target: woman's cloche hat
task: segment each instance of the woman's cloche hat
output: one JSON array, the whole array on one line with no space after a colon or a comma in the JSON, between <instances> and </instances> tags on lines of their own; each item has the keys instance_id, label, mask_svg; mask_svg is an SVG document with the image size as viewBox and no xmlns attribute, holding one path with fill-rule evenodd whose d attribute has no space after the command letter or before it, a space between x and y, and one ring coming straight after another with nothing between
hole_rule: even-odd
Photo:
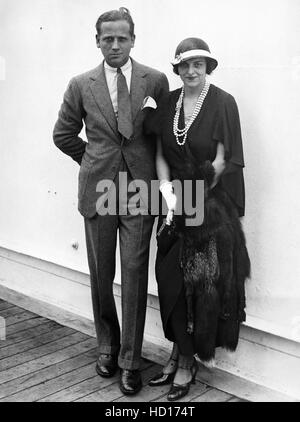
<instances>
[{"instance_id":1,"label":"woman's cloche hat","mask_svg":"<svg viewBox=\"0 0 300 422\"><path fill-rule=\"evenodd\" d=\"M183 62L192 58L201 57L206 57L209 69L208 74L209 74L218 66L218 62L216 58L212 56L209 48L207 43L201 39L197 38L187 38L180 42L176 49L175 56L174 60L170 62L173 66L175 74L178 74L178 70L177 68L179 64Z\"/></svg>"}]
</instances>

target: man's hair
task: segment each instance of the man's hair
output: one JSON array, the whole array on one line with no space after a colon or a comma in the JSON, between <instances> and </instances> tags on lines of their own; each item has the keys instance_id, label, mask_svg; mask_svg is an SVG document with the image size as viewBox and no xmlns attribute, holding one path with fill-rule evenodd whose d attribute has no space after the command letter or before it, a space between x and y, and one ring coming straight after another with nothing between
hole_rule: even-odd
<instances>
[{"instance_id":1,"label":"man's hair","mask_svg":"<svg viewBox=\"0 0 300 422\"><path fill-rule=\"evenodd\" d=\"M96 23L96 29L99 36L101 33L101 27L102 23L107 22L118 21L123 20L129 23L129 31L131 36L134 36L134 23L128 9L124 7L122 7L118 9L120 10L114 10L106 12L99 17Z\"/></svg>"}]
</instances>

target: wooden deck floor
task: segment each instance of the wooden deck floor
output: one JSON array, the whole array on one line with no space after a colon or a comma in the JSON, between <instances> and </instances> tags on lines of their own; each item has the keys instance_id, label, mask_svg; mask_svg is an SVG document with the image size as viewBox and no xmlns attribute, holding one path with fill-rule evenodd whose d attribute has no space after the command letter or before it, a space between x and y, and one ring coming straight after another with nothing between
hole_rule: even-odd
<instances>
[{"instance_id":1,"label":"wooden deck floor","mask_svg":"<svg viewBox=\"0 0 300 422\"><path fill-rule=\"evenodd\" d=\"M65 327L57 323L4 301L0 299L0 316L5 319L6 333L6 340L0 339L0 402L148 402L165 402L169 386L158 387L154 388L147 386L147 381L160 370L160 366L148 360L143 359L141 368L144 387L140 393L132 397L124 396L120 391L118 385L118 373L115 377L107 379L99 377L95 371L95 363L97 355L96 339L71 328ZM189 394L181 401L204 402L239 402L243 400L197 381L191 388Z\"/></svg>"}]
</instances>

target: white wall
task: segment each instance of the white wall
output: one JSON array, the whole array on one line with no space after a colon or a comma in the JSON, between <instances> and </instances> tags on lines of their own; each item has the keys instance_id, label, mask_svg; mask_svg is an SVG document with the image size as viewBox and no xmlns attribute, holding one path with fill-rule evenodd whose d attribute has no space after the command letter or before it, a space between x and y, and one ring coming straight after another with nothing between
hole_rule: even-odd
<instances>
[{"instance_id":1,"label":"white wall","mask_svg":"<svg viewBox=\"0 0 300 422\"><path fill-rule=\"evenodd\" d=\"M233 94L238 102L241 117L246 165L245 175L247 199L244 223L252 265L252 278L247 287L249 322L291 338L300 340L300 267L299 263L300 229L298 218L300 211L300 202L298 193L300 156L299 149L300 116L299 109L300 53L299 40L300 0L219 0L182 2L171 0L134 1L88 0L0 0L0 137L2 157L0 171L0 246L40 258L84 272L88 271L86 258L82 217L77 213L77 182L78 166L56 149L52 142L52 131L67 83L71 77L96 66L102 58L94 40L96 18L104 11L124 5L130 9L136 24L137 41L132 55L139 61L164 71L170 80L171 89L180 85L169 64L177 44L186 36L198 36L207 41L220 64L212 78L212 82ZM156 243L153 238L149 292L157 292L153 269ZM74 240L79 241L79 250L74 250L71 245Z\"/></svg>"}]
</instances>

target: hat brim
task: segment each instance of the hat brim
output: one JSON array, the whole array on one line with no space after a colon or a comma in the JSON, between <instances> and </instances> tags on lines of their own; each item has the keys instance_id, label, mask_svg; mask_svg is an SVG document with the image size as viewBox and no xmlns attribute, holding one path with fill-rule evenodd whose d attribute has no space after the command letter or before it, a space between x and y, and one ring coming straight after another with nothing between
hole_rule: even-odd
<instances>
[{"instance_id":1,"label":"hat brim","mask_svg":"<svg viewBox=\"0 0 300 422\"><path fill-rule=\"evenodd\" d=\"M175 59L170 63L174 66L176 66L183 62L193 58L202 57L204 57L211 60L212 61L214 65L214 70L218 65L218 60L213 57L209 51L203 50L197 49L199 50L190 50L182 53L176 56Z\"/></svg>"}]
</instances>

